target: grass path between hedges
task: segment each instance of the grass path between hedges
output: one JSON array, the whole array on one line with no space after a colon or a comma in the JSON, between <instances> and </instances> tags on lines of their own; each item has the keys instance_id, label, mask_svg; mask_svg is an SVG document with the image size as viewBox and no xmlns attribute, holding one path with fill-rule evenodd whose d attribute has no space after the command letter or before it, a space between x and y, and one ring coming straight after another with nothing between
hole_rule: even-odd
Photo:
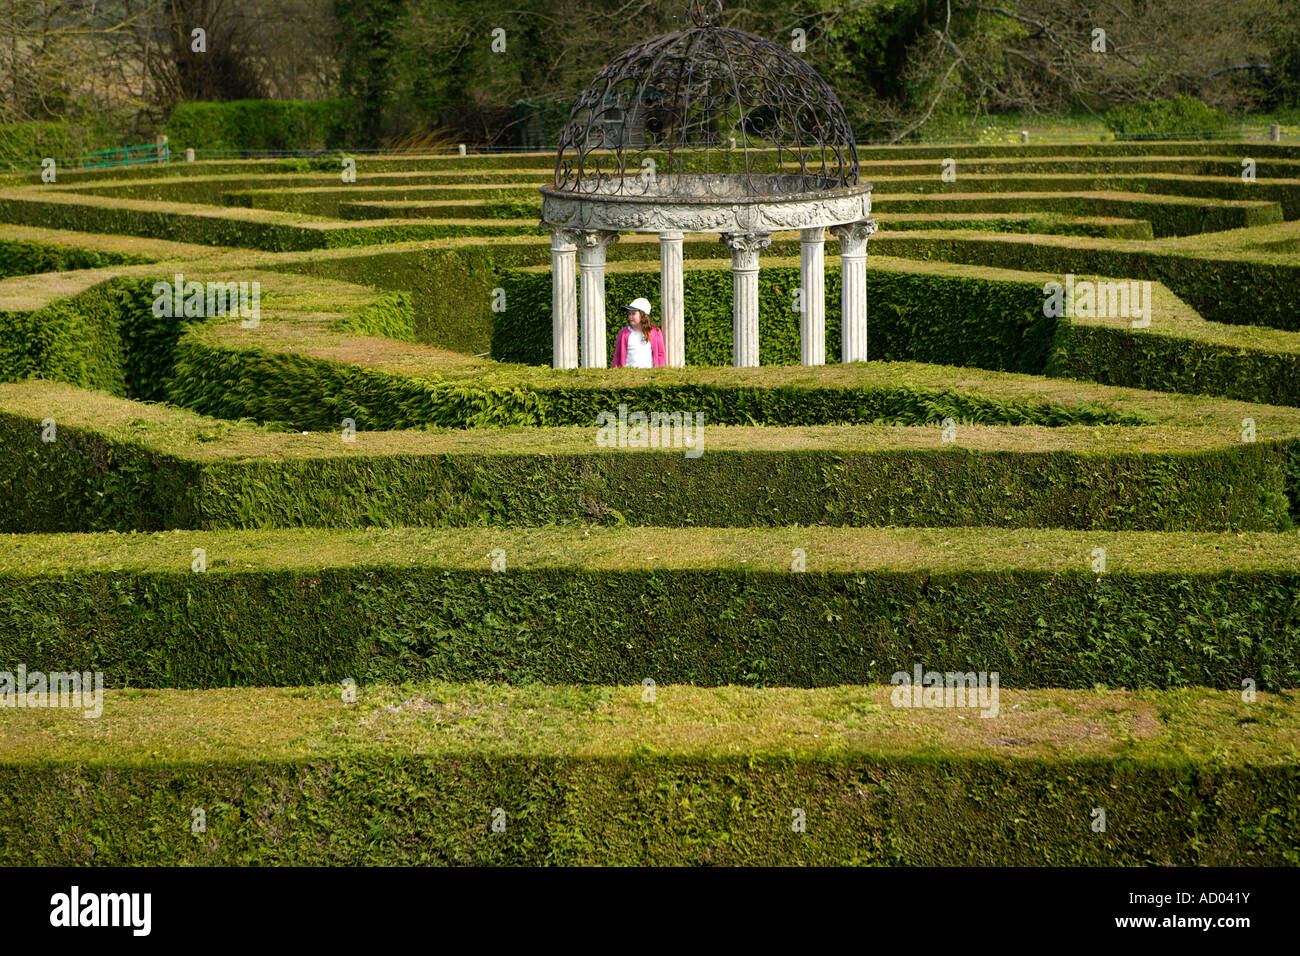
<instances>
[{"instance_id":1,"label":"grass path between hedges","mask_svg":"<svg viewBox=\"0 0 1300 956\"><path fill-rule=\"evenodd\" d=\"M31 380L17 383L0 383L0 415L29 419L35 441L45 418L52 417L60 427L80 429L113 442L148 448L172 457L201 462L472 454L477 455L683 455L680 449L598 447L596 425L454 429L359 430L353 442L342 442L340 431L276 431L248 422L213 418L166 405L139 402L48 381ZM1161 419L1142 426L1096 425L1061 426L972 424L959 427L954 443L944 444L939 425L827 425L794 427L704 425L697 447L709 451L774 451L825 450L848 452L932 450L936 453L981 452L1136 454L1194 453L1242 447L1241 422L1249 416L1257 423L1257 441L1286 440L1300 434L1300 412L1287 408L1097 386L987 372L1008 379L1059 384L1061 390L1088 389L1084 401L1105 395L1151 395ZM922 377L907 374L931 367L896 365L873 376L865 366L858 371L865 380L895 373L899 384L916 385ZM964 384L949 369L949 380L957 388ZM1175 399L1189 399L1180 408Z\"/></svg>"},{"instance_id":2,"label":"grass path between hedges","mask_svg":"<svg viewBox=\"0 0 1300 956\"><path fill-rule=\"evenodd\" d=\"M507 571L565 568L591 571L716 570L791 573L794 550L804 550L807 572L842 573L918 572L953 573L1031 571L1090 576L1094 549L1105 548L1108 575L1210 574L1274 571L1300 573L1300 532L1109 532L1048 529L828 527L733 528L567 527L525 528L377 528L358 530L284 529L115 533L0 534L0 574L12 578L85 572L190 572L195 547L206 550L208 574L366 567L418 567L490 573L494 548L504 550Z\"/></svg>"},{"instance_id":3,"label":"grass path between hedges","mask_svg":"<svg viewBox=\"0 0 1300 956\"><path fill-rule=\"evenodd\" d=\"M98 765L149 766L228 760L283 761L324 758L360 752L484 758L507 756L590 758L652 757L844 759L845 755L1108 761L1131 763L1278 766L1300 760L1300 702L1293 693L1263 694L1246 703L1239 692L1196 689L1156 691L999 690L997 716L981 717L978 709L895 707L890 686L844 686L815 689L661 686L647 703L641 686L431 684L362 686L355 704L343 703L340 687L104 691L103 716L90 720L74 708L0 708L0 766Z\"/></svg>"}]
</instances>

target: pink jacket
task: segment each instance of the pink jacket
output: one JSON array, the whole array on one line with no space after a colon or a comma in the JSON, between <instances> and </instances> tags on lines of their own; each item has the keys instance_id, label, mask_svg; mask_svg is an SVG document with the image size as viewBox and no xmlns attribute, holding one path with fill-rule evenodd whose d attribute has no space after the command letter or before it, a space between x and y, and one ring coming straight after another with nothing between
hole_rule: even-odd
<instances>
[{"instance_id":1,"label":"pink jacket","mask_svg":"<svg viewBox=\"0 0 1300 956\"><path fill-rule=\"evenodd\" d=\"M653 367L666 366L665 346L662 335L659 329L652 327L649 337L651 347ZM616 341L613 367L617 368L626 366L628 348L628 340L631 333L630 327L626 326L621 329Z\"/></svg>"}]
</instances>

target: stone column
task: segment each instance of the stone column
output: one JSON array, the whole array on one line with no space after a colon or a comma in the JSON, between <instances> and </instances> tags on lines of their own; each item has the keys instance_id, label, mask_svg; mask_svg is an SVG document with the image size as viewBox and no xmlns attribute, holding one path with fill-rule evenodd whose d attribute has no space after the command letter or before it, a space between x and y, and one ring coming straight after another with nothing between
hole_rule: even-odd
<instances>
[{"instance_id":1,"label":"stone column","mask_svg":"<svg viewBox=\"0 0 1300 956\"><path fill-rule=\"evenodd\" d=\"M566 369L578 367L578 327L576 281L576 245L579 235L577 230L545 224L551 231L552 245L553 368Z\"/></svg>"},{"instance_id":2,"label":"stone column","mask_svg":"<svg viewBox=\"0 0 1300 956\"><path fill-rule=\"evenodd\" d=\"M664 340L666 364L670 367L683 367L685 363L684 336L683 260L683 232L664 232L659 234L661 275L661 309L660 324Z\"/></svg>"},{"instance_id":3,"label":"stone column","mask_svg":"<svg viewBox=\"0 0 1300 956\"><path fill-rule=\"evenodd\" d=\"M841 307L842 313L842 362L866 361L868 340L866 278L865 266L867 237L877 231L877 220L868 219L831 227L830 232L839 238L841 247L842 291Z\"/></svg>"},{"instance_id":4,"label":"stone column","mask_svg":"<svg viewBox=\"0 0 1300 956\"><path fill-rule=\"evenodd\" d=\"M608 246L618 240L618 233L605 230L580 230L578 241L578 259L581 276L581 367L586 368L605 368L608 364L606 341L605 278L606 251Z\"/></svg>"},{"instance_id":5,"label":"stone column","mask_svg":"<svg viewBox=\"0 0 1300 956\"><path fill-rule=\"evenodd\" d=\"M733 279L733 366L738 367L757 367L759 363L758 291L759 252L770 245L770 235L765 233L725 234L719 238L731 251Z\"/></svg>"},{"instance_id":6,"label":"stone column","mask_svg":"<svg viewBox=\"0 0 1300 956\"><path fill-rule=\"evenodd\" d=\"M800 233L801 267L800 353L802 365L825 365L824 252L824 227L803 228Z\"/></svg>"}]
</instances>

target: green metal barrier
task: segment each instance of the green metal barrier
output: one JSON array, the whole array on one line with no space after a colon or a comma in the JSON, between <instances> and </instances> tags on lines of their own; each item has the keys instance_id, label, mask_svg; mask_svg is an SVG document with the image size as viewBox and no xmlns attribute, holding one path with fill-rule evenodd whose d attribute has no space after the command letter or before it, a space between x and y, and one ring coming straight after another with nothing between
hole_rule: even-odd
<instances>
[{"instance_id":1,"label":"green metal barrier","mask_svg":"<svg viewBox=\"0 0 1300 956\"><path fill-rule=\"evenodd\" d=\"M160 162L166 163L169 159L169 145L165 143L105 150L84 155L80 160L82 168L88 168Z\"/></svg>"}]
</instances>

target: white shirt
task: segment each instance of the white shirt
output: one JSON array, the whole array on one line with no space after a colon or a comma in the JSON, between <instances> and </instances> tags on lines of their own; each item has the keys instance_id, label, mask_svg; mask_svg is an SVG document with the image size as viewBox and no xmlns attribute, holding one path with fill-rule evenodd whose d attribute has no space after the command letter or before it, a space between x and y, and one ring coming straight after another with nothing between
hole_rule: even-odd
<instances>
[{"instance_id":1,"label":"white shirt","mask_svg":"<svg viewBox=\"0 0 1300 956\"><path fill-rule=\"evenodd\" d=\"M630 329L627 344L627 351L626 366L634 368L653 368L652 350L650 341L643 336L641 332L635 329Z\"/></svg>"}]
</instances>

